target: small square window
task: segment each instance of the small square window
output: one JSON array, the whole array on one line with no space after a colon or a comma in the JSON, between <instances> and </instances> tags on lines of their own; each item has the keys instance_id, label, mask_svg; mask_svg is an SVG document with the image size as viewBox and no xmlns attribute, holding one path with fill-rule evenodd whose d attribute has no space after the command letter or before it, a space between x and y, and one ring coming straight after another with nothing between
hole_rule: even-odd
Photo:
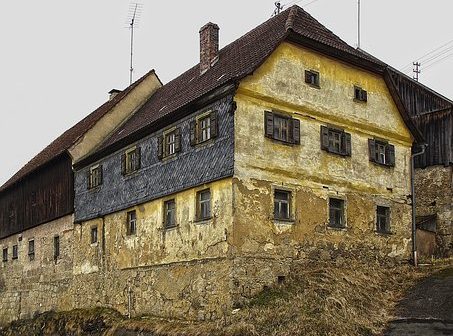
<instances>
[{"instance_id":1,"label":"small square window","mask_svg":"<svg viewBox=\"0 0 453 336\"><path fill-rule=\"evenodd\" d=\"M91 245L92 244L94 244L98 242L98 230L97 226L93 226L95 227L91 227L90 238Z\"/></svg>"},{"instance_id":2,"label":"small square window","mask_svg":"<svg viewBox=\"0 0 453 336\"><path fill-rule=\"evenodd\" d=\"M335 228L345 228L344 207L344 200L341 199L331 198L329 200L329 226Z\"/></svg>"},{"instance_id":3,"label":"small square window","mask_svg":"<svg viewBox=\"0 0 453 336\"><path fill-rule=\"evenodd\" d=\"M366 102L367 100L367 91L358 86L354 86L354 100L362 102Z\"/></svg>"},{"instance_id":4,"label":"small square window","mask_svg":"<svg viewBox=\"0 0 453 336\"><path fill-rule=\"evenodd\" d=\"M54 247L54 260L57 260L60 256L60 237L58 236L54 236L54 241L53 239Z\"/></svg>"},{"instance_id":5,"label":"small square window","mask_svg":"<svg viewBox=\"0 0 453 336\"><path fill-rule=\"evenodd\" d=\"M286 143L291 144L300 144L300 122L298 119L290 117L290 116L274 112L265 111L264 119L265 135L266 137Z\"/></svg>"},{"instance_id":6,"label":"small square window","mask_svg":"<svg viewBox=\"0 0 453 336\"><path fill-rule=\"evenodd\" d=\"M89 171L88 182L88 187L89 189L94 188L101 185L102 183L102 165L96 165L92 167L91 167Z\"/></svg>"},{"instance_id":7,"label":"small square window","mask_svg":"<svg viewBox=\"0 0 453 336\"><path fill-rule=\"evenodd\" d=\"M370 161L378 164L387 166L391 167L395 166L395 149L394 145L392 145L383 140L369 139L369 149Z\"/></svg>"},{"instance_id":8,"label":"small square window","mask_svg":"<svg viewBox=\"0 0 453 336\"><path fill-rule=\"evenodd\" d=\"M339 154L345 156L351 156L351 135L339 129L323 126L321 126L321 149L331 153Z\"/></svg>"},{"instance_id":9,"label":"small square window","mask_svg":"<svg viewBox=\"0 0 453 336\"><path fill-rule=\"evenodd\" d=\"M390 208L385 206L377 206L376 213L376 231L382 233L389 233L390 231Z\"/></svg>"},{"instance_id":10,"label":"small square window","mask_svg":"<svg viewBox=\"0 0 453 336\"><path fill-rule=\"evenodd\" d=\"M291 192L282 190L275 190L274 193L274 218L280 220L290 220Z\"/></svg>"},{"instance_id":11,"label":"small square window","mask_svg":"<svg viewBox=\"0 0 453 336\"><path fill-rule=\"evenodd\" d=\"M29 260L31 261L35 259L35 242L32 238L32 240L29 240L28 245L28 252Z\"/></svg>"},{"instance_id":12,"label":"small square window","mask_svg":"<svg viewBox=\"0 0 453 336\"><path fill-rule=\"evenodd\" d=\"M318 72L311 70L305 70L305 83L306 83L312 86L320 88L319 87L319 72Z\"/></svg>"},{"instance_id":13,"label":"small square window","mask_svg":"<svg viewBox=\"0 0 453 336\"><path fill-rule=\"evenodd\" d=\"M214 138L218 136L218 127L217 114L215 110L206 114L204 114L191 121L190 126L190 144L193 146L207 141Z\"/></svg>"},{"instance_id":14,"label":"small square window","mask_svg":"<svg viewBox=\"0 0 453 336\"><path fill-rule=\"evenodd\" d=\"M210 189L204 189L206 190L199 191L197 194L197 219L199 220L203 220L210 219L211 217L211 194Z\"/></svg>"},{"instance_id":15,"label":"small square window","mask_svg":"<svg viewBox=\"0 0 453 336\"><path fill-rule=\"evenodd\" d=\"M174 199L173 199L166 201L164 204L164 220L165 228L171 228L176 226L176 204Z\"/></svg>"},{"instance_id":16,"label":"small square window","mask_svg":"<svg viewBox=\"0 0 453 336\"><path fill-rule=\"evenodd\" d=\"M18 259L18 245L13 245L12 252L12 259Z\"/></svg>"},{"instance_id":17,"label":"small square window","mask_svg":"<svg viewBox=\"0 0 453 336\"><path fill-rule=\"evenodd\" d=\"M126 151L122 156L122 174L125 175L132 173L140 169L141 163L141 152L140 147L134 147L127 150Z\"/></svg>"},{"instance_id":18,"label":"small square window","mask_svg":"<svg viewBox=\"0 0 453 336\"><path fill-rule=\"evenodd\" d=\"M7 262L8 260L8 248L6 247L7 248L3 248L2 258L3 262Z\"/></svg>"},{"instance_id":19,"label":"small square window","mask_svg":"<svg viewBox=\"0 0 453 336\"><path fill-rule=\"evenodd\" d=\"M127 235L135 235L137 227L136 226L137 221L136 216L136 211L134 210L132 211L127 212L127 220L126 227Z\"/></svg>"}]
</instances>

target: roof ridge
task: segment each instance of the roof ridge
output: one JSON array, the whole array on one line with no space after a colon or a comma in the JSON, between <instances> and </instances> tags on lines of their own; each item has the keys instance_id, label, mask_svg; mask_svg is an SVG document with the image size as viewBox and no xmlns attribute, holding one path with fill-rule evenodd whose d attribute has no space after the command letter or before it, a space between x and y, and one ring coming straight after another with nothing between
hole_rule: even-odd
<instances>
[{"instance_id":1,"label":"roof ridge","mask_svg":"<svg viewBox=\"0 0 453 336\"><path fill-rule=\"evenodd\" d=\"M293 30L293 27L294 21L298 11L300 10L304 12L305 12L302 8L296 5L292 5L288 10L289 11L287 19L285 23L285 30L287 31L289 30Z\"/></svg>"}]
</instances>

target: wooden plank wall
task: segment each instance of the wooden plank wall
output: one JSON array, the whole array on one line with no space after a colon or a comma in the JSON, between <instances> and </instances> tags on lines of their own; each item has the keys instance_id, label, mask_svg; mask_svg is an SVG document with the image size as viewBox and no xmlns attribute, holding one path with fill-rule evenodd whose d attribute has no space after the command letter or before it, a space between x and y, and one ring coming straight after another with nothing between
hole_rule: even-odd
<instances>
[{"instance_id":1,"label":"wooden plank wall","mask_svg":"<svg viewBox=\"0 0 453 336\"><path fill-rule=\"evenodd\" d=\"M44 167L33 173L17 184L2 192L0 196L0 239L13 234L17 233L63 216L73 212L73 174L71 160L66 152L50 162Z\"/></svg>"}]
</instances>

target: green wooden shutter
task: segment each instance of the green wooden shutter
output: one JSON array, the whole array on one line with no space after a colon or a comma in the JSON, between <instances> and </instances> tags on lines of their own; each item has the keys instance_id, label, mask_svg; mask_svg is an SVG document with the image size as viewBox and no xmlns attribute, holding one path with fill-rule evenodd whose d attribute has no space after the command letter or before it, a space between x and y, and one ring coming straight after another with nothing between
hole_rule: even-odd
<instances>
[{"instance_id":1,"label":"green wooden shutter","mask_svg":"<svg viewBox=\"0 0 453 336\"><path fill-rule=\"evenodd\" d=\"M385 148L386 152L386 165L394 167L395 165L395 150L394 145L388 144L387 144Z\"/></svg>"},{"instance_id":2,"label":"green wooden shutter","mask_svg":"<svg viewBox=\"0 0 453 336\"><path fill-rule=\"evenodd\" d=\"M196 123L196 121L195 120L191 120L190 123L190 145L192 146L196 145L197 141Z\"/></svg>"},{"instance_id":3,"label":"green wooden shutter","mask_svg":"<svg viewBox=\"0 0 453 336\"><path fill-rule=\"evenodd\" d=\"M126 175L126 153L122 153L121 156L121 171L122 175Z\"/></svg>"},{"instance_id":4,"label":"green wooden shutter","mask_svg":"<svg viewBox=\"0 0 453 336\"><path fill-rule=\"evenodd\" d=\"M273 124L273 113L268 111L265 111L264 128L265 126L265 136L269 138L273 138L274 125Z\"/></svg>"},{"instance_id":5,"label":"green wooden shutter","mask_svg":"<svg viewBox=\"0 0 453 336\"><path fill-rule=\"evenodd\" d=\"M300 143L300 123L299 119L297 119L293 118L292 120L291 118L291 133L289 133L293 136L291 137L292 143L299 145Z\"/></svg>"},{"instance_id":6,"label":"green wooden shutter","mask_svg":"<svg viewBox=\"0 0 453 336\"><path fill-rule=\"evenodd\" d=\"M373 139L368 139L369 156L369 160L372 162L376 162L376 151L375 140Z\"/></svg>"},{"instance_id":7,"label":"green wooden shutter","mask_svg":"<svg viewBox=\"0 0 453 336\"><path fill-rule=\"evenodd\" d=\"M329 151L329 131L328 127L321 125L321 129L320 133L321 139L321 149L324 150Z\"/></svg>"},{"instance_id":8,"label":"green wooden shutter","mask_svg":"<svg viewBox=\"0 0 453 336\"><path fill-rule=\"evenodd\" d=\"M161 135L157 137L157 145L158 159L162 159L163 157L163 151L164 153L163 146L163 135Z\"/></svg>"},{"instance_id":9,"label":"green wooden shutter","mask_svg":"<svg viewBox=\"0 0 453 336\"><path fill-rule=\"evenodd\" d=\"M218 133L218 122L217 115L216 111L212 111L210 115L210 132L211 138L213 138L217 137Z\"/></svg>"},{"instance_id":10,"label":"green wooden shutter","mask_svg":"<svg viewBox=\"0 0 453 336\"><path fill-rule=\"evenodd\" d=\"M100 186L103 182L103 165L99 165L99 184Z\"/></svg>"},{"instance_id":11,"label":"green wooden shutter","mask_svg":"<svg viewBox=\"0 0 453 336\"><path fill-rule=\"evenodd\" d=\"M178 128L176 128L174 132L175 132L175 152L180 152L181 150L181 130L178 126Z\"/></svg>"},{"instance_id":12,"label":"green wooden shutter","mask_svg":"<svg viewBox=\"0 0 453 336\"><path fill-rule=\"evenodd\" d=\"M344 145L344 151L345 152L341 153L347 156L351 156L351 134L345 132L342 134L343 140L342 138Z\"/></svg>"},{"instance_id":13,"label":"green wooden shutter","mask_svg":"<svg viewBox=\"0 0 453 336\"><path fill-rule=\"evenodd\" d=\"M137 170L141 168L141 147L136 147L135 152L136 150L135 161L135 169Z\"/></svg>"}]
</instances>

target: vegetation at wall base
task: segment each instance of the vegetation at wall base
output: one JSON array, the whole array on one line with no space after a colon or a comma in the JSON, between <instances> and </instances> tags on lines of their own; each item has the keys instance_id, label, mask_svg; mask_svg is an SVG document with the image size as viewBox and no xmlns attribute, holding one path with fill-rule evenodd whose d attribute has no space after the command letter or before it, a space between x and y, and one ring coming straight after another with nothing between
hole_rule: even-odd
<instances>
[{"instance_id":1,"label":"vegetation at wall base","mask_svg":"<svg viewBox=\"0 0 453 336\"><path fill-rule=\"evenodd\" d=\"M234 311L234 313L216 321L202 322L193 322L170 320L147 316L137 317L129 320L114 310L103 308L85 310L79 309L68 312L47 312L28 320L15 321L1 330L0 335L45 335L140 336L206 336L217 335L221 336L332 335L380 335L393 316L395 306L398 302L413 285L427 276L446 268L448 264L436 263L435 265L416 268L409 265L384 265L377 262L372 264L354 260L347 260L340 263L332 261L314 261L301 263L294 267L291 274L283 283L265 289L250 300L248 304Z\"/></svg>"}]
</instances>

